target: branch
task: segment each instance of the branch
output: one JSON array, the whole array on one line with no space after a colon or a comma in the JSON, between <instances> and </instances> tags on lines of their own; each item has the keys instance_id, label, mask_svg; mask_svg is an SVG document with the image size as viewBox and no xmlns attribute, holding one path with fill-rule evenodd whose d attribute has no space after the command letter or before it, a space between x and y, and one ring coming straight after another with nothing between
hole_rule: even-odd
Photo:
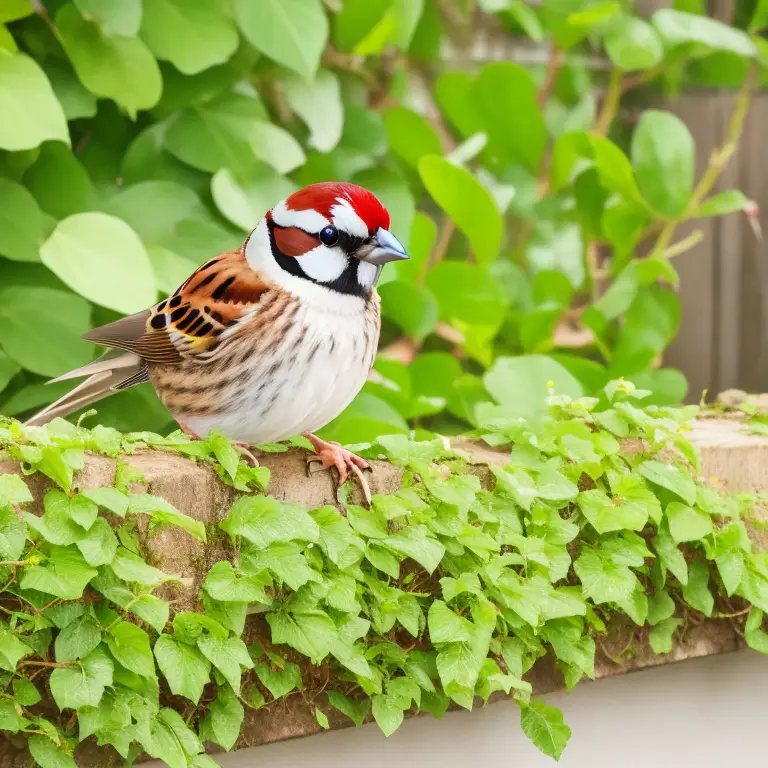
<instances>
[{"instance_id":1,"label":"branch","mask_svg":"<svg viewBox=\"0 0 768 768\"><path fill-rule=\"evenodd\" d=\"M618 111L622 89L623 70L615 67L611 72L608 89L607 93L595 125L594 133L600 136L606 135Z\"/></svg>"}]
</instances>

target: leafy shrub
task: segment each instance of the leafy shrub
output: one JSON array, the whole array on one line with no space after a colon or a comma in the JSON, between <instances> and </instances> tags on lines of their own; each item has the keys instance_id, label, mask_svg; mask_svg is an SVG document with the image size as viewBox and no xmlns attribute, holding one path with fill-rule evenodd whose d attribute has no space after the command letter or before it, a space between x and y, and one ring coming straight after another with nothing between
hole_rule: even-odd
<instances>
[{"instance_id":1,"label":"leafy shrub","mask_svg":"<svg viewBox=\"0 0 768 768\"><path fill-rule=\"evenodd\" d=\"M1 0L0 20L0 412L22 415L61 394L70 385L42 386L45 379L88 361L95 352L78 337L91 326L146 307L214 253L238 245L268 207L299 185L335 177L369 186L389 205L397 234L409 247L412 260L384 272L385 348L372 382L326 435L345 441L367 440L414 425L446 433L460 432L477 423L476 403L489 401L523 410L539 403L548 379L573 396L595 393L611 376L627 375L653 390L657 403L678 402L687 388L681 372L654 367L678 326L677 274L669 260L696 242L701 233L674 241L680 222L749 209L749 202L735 190L707 197L734 147L750 97L749 69L767 60L765 41L753 34L768 24L764 1L736 28L693 13L666 9L646 21L633 14L629 2L485 0L428 0L197 0L193 9L177 0L98 2L94 0ZM670 112L645 111L631 135L617 117L621 100L661 84L669 92L690 81L741 87L731 131L703 174L695 179L694 143L687 128ZM102 419L121 428L164 428L170 419L146 387L123 394L101 406ZM547 64L476 63L484 34L506 51L528 38L551 49ZM589 64L602 49L612 67L606 81Z\"/></svg>"},{"instance_id":2,"label":"leafy shrub","mask_svg":"<svg viewBox=\"0 0 768 768\"><path fill-rule=\"evenodd\" d=\"M402 489L375 497L370 511L347 503L345 518L333 506L310 510L258 493L268 483L268 470L247 468L233 447L219 436L193 443L180 432L165 438L149 433L124 435L102 426L90 431L59 419L44 428L27 428L7 419L0 427L0 450L53 481L40 516L17 511L33 498L19 475L0 475L0 714L0 732L27 737L32 756L42 768L72 768L74 746L90 737L129 758L143 750L174 768L208 768L216 763L202 754L204 740L231 749L238 739L245 709L266 707L299 689L323 728L333 707L360 725L370 714L387 736L398 728L407 712L429 712L440 717L451 704L466 708L498 691L513 695L520 707L522 729L539 749L558 759L571 734L559 711L534 698L524 675L544 654L553 654L568 689L594 673L596 651L621 664L648 646L658 655L670 652L675 637L705 617L732 621L752 648L768 653L762 613L768 610L768 554L754 551L745 526L753 498L721 496L713 485L695 480L696 455L683 434L696 408L640 407L649 394L616 380L596 399L552 395L541 423L534 428L514 418L491 418L482 431L487 443L512 447L508 464L495 467L491 491L441 439L411 443L402 435L383 437L369 450L404 467ZM207 530L158 497L127 492L141 477L119 459L115 488L73 488L73 474L84 465L85 450L112 456L146 447L173 450L213 462L219 476L242 491L224 520ZM195 608L174 613L161 587L176 578L145 562L143 545L156 527L176 525L198 539L226 537L234 561L220 560L205 575ZM675 449L681 461L666 464L658 459L662 450ZM641 452L622 449L625 438L645 446ZM246 622L246 614L261 612L266 619ZM280 706L304 706L296 697Z\"/></svg>"}]
</instances>

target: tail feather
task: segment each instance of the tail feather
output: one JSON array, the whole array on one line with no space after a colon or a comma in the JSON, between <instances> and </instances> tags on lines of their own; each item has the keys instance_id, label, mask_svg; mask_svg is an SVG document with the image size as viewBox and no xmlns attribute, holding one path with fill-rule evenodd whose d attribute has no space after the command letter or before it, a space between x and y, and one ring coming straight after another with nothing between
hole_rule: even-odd
<instances>
[{"instance_id":1,"label":"tail feather","mask_svg":"<svg viewBox=\"0 0 768 768\"><path fill-rule=\"evenodd\" d=\"M64 417L86 406L96 402L120 390L149 380L146 363L138 355L111 351L94 362L63 375L51 381L61 381L85 376L89 377L71 391L26 421L25 424L31 426L42 426L57 417Z\"/></svg>"}]
</instances>

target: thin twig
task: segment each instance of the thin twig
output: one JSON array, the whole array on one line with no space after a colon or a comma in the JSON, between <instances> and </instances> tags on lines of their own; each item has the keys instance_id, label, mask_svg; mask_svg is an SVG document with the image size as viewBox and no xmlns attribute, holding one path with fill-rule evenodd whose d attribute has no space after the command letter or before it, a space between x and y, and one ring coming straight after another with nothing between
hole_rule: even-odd
<instances>
[{"instance_id":1,"label":"thin twig","mask_svg":"<svg viewBox=\"0 0 768 768\"><path fill-rule=\"evenodd\" d=\"M622 89L623 70L619 68L615 68L611 71L608 90L595 125L594 133L600 136L605 136L608 132L618 111Z\"/></svg>"}]
</instances>

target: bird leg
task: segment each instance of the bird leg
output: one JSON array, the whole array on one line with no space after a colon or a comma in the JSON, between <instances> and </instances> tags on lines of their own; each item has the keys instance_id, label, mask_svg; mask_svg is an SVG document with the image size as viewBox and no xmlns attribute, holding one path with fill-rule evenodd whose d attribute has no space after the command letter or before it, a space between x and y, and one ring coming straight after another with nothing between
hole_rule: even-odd
<instances>
[{"instance_id":1,"label":"bird leg","mask_svg":"<svg viewBox=\"0 0 768 768\"><path fill-rule=\"evenodd\" d=\"M319 471L310 469L311 465L318 462L322 464L322 469L328 469L335 466L339 473L339 481L341 486L347 481L350 471L355 474L362 491L366 504L370 506L372 498L368 482L362 470L371 468L368 462L345 449L338 443L323 440L308 432L302 435L307 438L314 448L316 455L307 457L308 471Z\"/></svg>"},{"instance_id":2,"label":"bird leg","mask_svg":"<svg viewBox=\"0 0 768 768\"><path fill-rule=\"evenodd\" d=\"M243 458L253 467L259 467L259 463L251 451L251 446L247 443L234 442L233 445ZM188 435L193 440L201 440L201 438L182 422L178 421L177 422L184 433Z\"/></svg>"}]
</instances>

